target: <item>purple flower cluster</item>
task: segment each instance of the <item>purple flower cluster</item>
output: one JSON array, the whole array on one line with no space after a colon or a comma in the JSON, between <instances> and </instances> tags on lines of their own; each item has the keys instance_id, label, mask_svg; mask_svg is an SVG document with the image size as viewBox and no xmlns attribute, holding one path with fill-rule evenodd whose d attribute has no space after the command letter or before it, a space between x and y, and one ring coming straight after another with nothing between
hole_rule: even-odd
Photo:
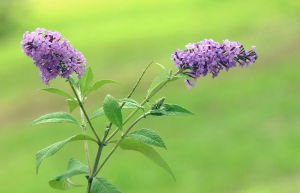
<instances>
[{"instance_id":1,"label":"purple flower cluster","mask_svg":"<svg viewBox=\"0 0 300 193\"><path fill-rule=\"evenodd\" d=\"M175 60L174 61L175 66L194 79L194 81L185 80L188 87L192 87L199 76L205 76L210 73L212 77L216 77L223 68L227 70L234 67L238 64L242 66L250 64L256 61L257 58L255 46L252 47L252 50L248 51L244 49L243 45L238 42L231 42L228 40L224 40L222 44L216 42L211 39L205 39L197 43L189 43L184 51L182 51L179 49L171 56L171 60Z\"/></svg>"},{"instance_id":2,"label":"purple flower cluster","mask_svg":"<svg viewBox=\"0 0 300 193\"><path fill-rule=\"evenodd\" d=\"M79 75L79 79L85 71L85 59L81 52L78 51L72 47L69 41L61 37L61 34L57 32L54 32L39 28L38 28L33 32L29 33L28 31L23 35L22 46L23 52L28 56L34 60L34 64L39 68L41 78L46 85L49 85L49 81L57 77L58 75L64 78L66 78L74 72Z\"/></svg>"}]
</instances>

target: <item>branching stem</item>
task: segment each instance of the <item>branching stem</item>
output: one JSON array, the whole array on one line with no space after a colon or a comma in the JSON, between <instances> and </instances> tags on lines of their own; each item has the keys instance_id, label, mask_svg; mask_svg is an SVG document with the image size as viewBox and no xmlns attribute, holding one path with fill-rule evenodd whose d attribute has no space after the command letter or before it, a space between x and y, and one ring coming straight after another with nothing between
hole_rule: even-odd
<instances>
[{"instance_id":1,"label":"branching stem","mask_svg":"<svg viewBox=\"0 0 300 193\"><path fill-rule=\"evenodd\" d=\"M93 167L91 170L88 152L88 147L85 141L85 149L89 167L90 173L88 177L88 182L87 193L90 193L92 185L93 178L97 175L109 159L132 128L142 119L151 114L148 112L142 115L135 120L122 135L110 152L99 167L98 166L102 152L103 148L114 136L118 132L118 128L108 137L112 125L111 121L107 126L101 141L93 126L87 114L79 95L69 79L70 85L75 95L79 105L82 118L82 125L83 133L85 133L86 127L84 123L84 117L85 117L92 131L97 139L98 144L98 148ZM182 71L179 71L173 75L171 73L167 80L165 80L162 84L146 97L140 105L142 106L146 103L160 90L169 82L173 79L173 77L180 73ZM150 62L147 66L136 83L131 91L127 97L128 99L132 96L147 70L153 62ZM137 108L124 120L123 125L124 125L136 114L139 109ZM126 102L123 102L120 107L122 109Z\"/></svg>"},{"instance_id":2,"label":"branching stem","mask_svg":"<svg viewBox=\"0 0 300 193\"><path fill-rule=\"evenodd\" d=\"M179 70L179 71L175 73L172 77L170 77L166 80L156 89L149 95L144 99L140 105L141 106L142 106L146 103L158 92L169 82L173 79L172 78L182 72L182 71ZM123 124L124 125L137 113L139 109L138 108L136 109L131 113L128 116L124 121ZM116 134L118 133L119 129L117 128L118 129L114 130L112 134L108 137L106 141L104 141L104 143L108 143L115 135Z\"/></svg>"},{"instance_id":3,"label":"branching stem","mask_svg":"<svg viewBox=\"0 0 300 193\"><path fill-rule=\"evenodd\" d=\"M150 113L148 112L144 114L137 118L128 128L122 135L121 137L117 142L110 152L104 160L97 171L96 171L95 175L97 175L108 160L115 151L126 136L129 132L141 119L146 118Z\"/></svg>"}]
</instances>

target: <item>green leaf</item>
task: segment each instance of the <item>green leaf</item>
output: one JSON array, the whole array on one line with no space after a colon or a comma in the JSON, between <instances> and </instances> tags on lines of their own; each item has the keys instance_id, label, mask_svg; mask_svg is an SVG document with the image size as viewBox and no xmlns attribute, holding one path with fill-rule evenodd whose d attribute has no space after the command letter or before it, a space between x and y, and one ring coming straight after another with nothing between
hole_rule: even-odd
<instances>
[{"instance_id":1,"label":"green leaf","mask_svg":"<svg viewBox=\"0 0 300 193\"><path fill-rule=\"evenodd\" d=\"M156 110L161 108L165 101L165 97L163 97L159 99L151 106L151 110Z\"/></svg>"},{"instance_id":2,"label":"green leaf","mask_svg":"<svg viewBox=\"0 0 300 193\"><path fill-rule=\"evenodd\" d=\"M173 116L191 115L193 114L193 113L182 107L178 105L168 104L163 104L161 108L159 109L151 110L150 113L151 115L160 116L164 115Z\"/></svg>"},{"instance_id":3,"label":"green leaf","mask_svg":"<svg viewBox=\"0 0 300 193\"><path fill-rule=\"evenodd\" d=\"M175 177L173 173L168 165L156 150L152 147L146 144L142 143L130 138L126 138L120 143L120 147L123 149L128 150L132 150L137 151L141 153L145 156L151 160L156 164L164 169L175 179Z\"/></svg>"},{"instance_id":4,"label":"green leaf","mask_svg":"<svg viewBox=\"0 0 300 193\"><path fill-rule=\"evenodd\" d=\"M93 113L90 117L90 120L92 120L105 114L104 113L103 107L100 108Z\"/></svg>"},{"instance_id":5,"label":"green leaf","mask_svg":"<svg viewBox=\"0 0 300 193\"><path fill-rule=\"evenodd\" d=\"M144 109L144 107L140 105L139 104L138 102L132 99L126 98L122 99L119 101L123 103L124 101L125 103L123 107L124 108L139 108Z\"/></svg>"},{"instance_id":6,"label":"green leaf","mask_svg":"<svg viewBox=\"0 0 300 193\"><path fill-rule=\"evenodd\" d=\"M96 140L92 138L87 135L79 134L80 135L75 135L66 139L62 141L60 141L47 147L43 149L38 152L37 151L36 158L36 171L38 174L39 167L41 163L44 159L53 155L57 152L64 147L64 145L70 142L82 140L88 140L93 141L97 143L97 141Z\"/></svg>"},{"instance_id":7,"label":"green leaf","mask_svg":"<svg viewBox=\"0 0 300 193\"><path fill-rule=\"evenodd\" d=\"M83 174L88 174L89 171L88 166L73 158L72 157L69 161L67 169L67 171L61 174L53 179L49 181L49 184L52 188L57 189L63 190L70 189L74 187L79 187L82 185L78 185L72 182L71 177L76 175Z\"/></svg>"},{"instance_id":8,"label":"green leaf","mask_svg":"<svg viewBox=\"0 0 300 193\"><path fill-rule=\"evenodd\" d=\"M47 114L40 117L32 122L31 125L36 125L44 123L73 123L77 125L79 125L78 121L71 115L65 112L55 112L53 113Z\"/></svg>"},{"instance_id":9,"label":"green leaf","mask_svg":"<svg viewBox=\"0 0 300 193\"><path fill-rule=\"evenodd\" d=\"M116 84L118 82L111 80L99 80L101 81L97 81L94 85L87 89L86 94L87 96L90 92L95 91L100 88L106 84L108 84L112 83Z\"/></svg>"},{"instance_id":10,"label":"green leaf","mask_svg":"<svg viewBox=\"0 0 300 193\"><path fill-rule=\"evenodd\" d=\"M92 120L101 116L105 114L104 113L103 107L101 107L93 113L90 117L90 120ZM127 103L122 107L125 109L129 108L127 109L137 108L137 105L141 108L145 108L139 105L140 104L134 105L136 104L131 104Z\"/></svg>"},{"instance_id":11,"label":"green leaf","mask_svg":"<svg viewBox=\"0 0 300 193\"><path fill-rule=\"evenodd\" d=\"M194 79L186 74L180 73L181 74L177 74L177 75L173 77L177 78L181 78L187 80L194 81Z\"/></svg>"},{"instance_id":12,"label":"green leaf","mask_svg":"<svg viewBox=\"0 0 300 193\"><path fill-rule=\"evenodd\" d=\"M103 109L105 114L107 118L121 130L122 130L122 127L123 121L120 106L118 102L113 96L109 95L107 95L104 101L103 105Z\"/></svg>"},{"instance_id":13,"label":"green leaf","mask_svg":"<svg viewBox=\"0 0 300 193\"><path fill-rule=\"evenodd\" d=\"M80 81L80 85L81 91L84 95L85 94L87 90L90 86L93 80L93 73L90 67L89 67L81 78Z\"/></svg>"},{"instance_id":14,"label":"green leaf","mask_svg":"<svg viewBox=\"0 0 300 193\"><path fill-rule=\"evenodd\" d=\"M97 177L93 178L91 189L91 193L123 193L113 185L109 183L106 179Z\"/></svg>"},{"instance_id":15,"label":"green leaf","mask_svg":"<svg viewBox=\"0 0 300 193\"><path fill-rule=\"evenodd\" d=\"M151 145L164 148L167 149L165 144L162 139L155 131L148 129L142 128L142 129L134 131L130 133L125 137L128 137L134 139L136 141Z\"/></svg>"},{"instance_id":16,"label":"green leaf","mask_svg":"<svg viewBox=\"0 0 300 193\"><path fill-rule=\"evenodd\" d=\"M67 99L67 103L69 108L69 111L70 113L79 106L79 105L75 99Z\"/></svg>"},{"instance_id":17,"label":"green leaf","mask_svg":"<svg viewBox=\"0 0 300 193\"><path fill-rule=\"evenodd\" d=\"M45 88L41 90L51 93L58 94L58 95L66 97L72 99L73 97L68 93L59 89L53 88Z\"/></svg>"},{"instance_id":18,"label":"green leaf","mask_svg":"<svg viewBox=\"0 0 300 193\"><path fill-rule=\"evenodd\" d=\"M148 96L154 91L158 88L167 80L168 80L169 76L169 74L167 73L165 73L155 78L150 86L150 88L148 90Z\"/></svg>"}]
</instances>

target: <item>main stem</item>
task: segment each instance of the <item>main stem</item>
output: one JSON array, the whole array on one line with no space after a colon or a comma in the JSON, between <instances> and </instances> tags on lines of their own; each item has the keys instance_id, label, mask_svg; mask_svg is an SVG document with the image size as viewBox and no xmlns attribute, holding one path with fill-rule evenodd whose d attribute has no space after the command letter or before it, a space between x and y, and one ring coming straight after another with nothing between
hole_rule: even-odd
<instances>
[{"instance_id":1,"label":"main stem","mask_svg":"<svg viewBox=\"0 0 300 193\"><path fill-rule=\"evenodd\" d=\"M98 148L96 156L94 163L93 170L91 174L91 176L89 176L88 181L87 193L90 193L91 188L93 179L97 174L97 170L100 159L102 153L103 147L106 145L103 142L105 141L108 134L109 128L112 126L109 124L106 129L105 132L104 137L103 135L102 143L98 144Z\"/></svg>"}]
</instances>

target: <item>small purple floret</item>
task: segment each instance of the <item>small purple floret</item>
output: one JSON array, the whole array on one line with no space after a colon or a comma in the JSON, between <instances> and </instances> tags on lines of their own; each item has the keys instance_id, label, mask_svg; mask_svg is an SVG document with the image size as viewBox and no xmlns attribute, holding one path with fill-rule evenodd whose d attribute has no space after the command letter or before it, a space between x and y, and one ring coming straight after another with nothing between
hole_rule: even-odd
<instances>
[{"instance_id":1,"label":"small purple floret","mask_svg":"<svg viewBox=\"0 0 300 193\"><path fill-rule=\"evenodd\" d=\"M82 53L73 48L72 47L69 41L61 37L61 34L57 32L54 32L39 28L38 28L33 32L29 33L28 31L23 35L22 46L23 52L28 56L34 60L34 64L39 68L41 78L46 85L49 85L49 81L57 77L58 75L64 78L66 78L74 72L78 75L79 79L85 71L85 59Z\"/></svg>"},{"instance_id":2,"label":"small purple floret","mask_svg":"<svg viewBox=\"0 0 300 193\"><path fill-rule=\"evenodd\" d=\"M186 45L186 49L182 52L179 48L171 57L171 60L174 60L174 65L188 75L194 79L194 81L185 80L188 87L192 87L199 76L205 76L211 73L213 78L217 76L222 69L228 70L238 64L241 66L248 65L255 62L257 58L256 50L255 46L252 46L252 50L248 51L244 49L243 45L238 42L231 42L228 40L224 40L222 44L216 42L211 39L204 39L203 41L196 43L190 43Z\"/></svg>"}]
</instances>

